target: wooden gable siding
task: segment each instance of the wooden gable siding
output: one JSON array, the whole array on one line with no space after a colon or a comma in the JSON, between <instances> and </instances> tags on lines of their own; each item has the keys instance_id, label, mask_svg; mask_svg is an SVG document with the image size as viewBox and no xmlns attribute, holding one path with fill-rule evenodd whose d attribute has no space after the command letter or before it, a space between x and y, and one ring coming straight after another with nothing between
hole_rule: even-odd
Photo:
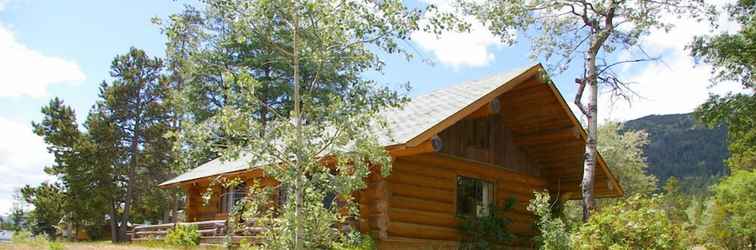
<instances>
[{"instance_id":1,"label":"wooden gable siding","mask_svg":"<svg viewBox=\"0 0 756 250\"><path fill-rule=\"evenodd\" d=\"M439 136L443 142L443 146L440 152L480 162L484 162L535 176L540 176L540 165L530 159L525 153L514 144L511 130L504 126L501 116L493 114L485 117L468 119L463 119L440 133Z\"/></svg>"}]
</instances>

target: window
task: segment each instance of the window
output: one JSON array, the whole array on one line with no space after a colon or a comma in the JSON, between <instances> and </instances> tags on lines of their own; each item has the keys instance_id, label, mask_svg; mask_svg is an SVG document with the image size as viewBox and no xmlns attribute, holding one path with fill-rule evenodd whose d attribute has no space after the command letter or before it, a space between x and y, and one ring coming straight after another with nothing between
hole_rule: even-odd
<instances>
[{"instance_id":1,"label":"window","mask_svg":"<svg viewBox=\"0 0 756 250\"><path fill-rule=\"evenodd\" d=\"M224 188L220 198L219 210L223 213L228 213L232 211L234 207L240 200L246 196L246 185L243 183L237 185L233 188Z\"/></svg>"},{"instance_id":2,"label":"window","mask_svg":"<svg viewBox=\"0 0 756 250\"><path fill-rule=\"evenodd\" d=\"M459 176L457 178L457 216L474 216L481 217L487 215L490 206L493 205L493 184L479 179L467 177Z\"/></svg>"},{"instance_id":3,"label":"window","mask_svg":"<svg viewBox=\"0 0 756 250\"><path fill-rule=\"evenodd\" d=\"M282 208L285 204L288 198L288 185L281 183L277 188L277 192L276 199L277 197L276 203L278 207Z\"/></svg>"},{"instance_id":4,"label":"window","mask_svg":"<svg viewBox=\"0 0 756 250\"><path fill-rule=\"evenodd\" d=\"M280 184L277 189L276 201L276 205L279 207L283 207L285 205L288 198L288 185L284 184ZM328 192L323 198L322 202L323 206L327 209L331 209L333 205L336 200L336 193L332 192Z\"/></svg>"}]
</instances>

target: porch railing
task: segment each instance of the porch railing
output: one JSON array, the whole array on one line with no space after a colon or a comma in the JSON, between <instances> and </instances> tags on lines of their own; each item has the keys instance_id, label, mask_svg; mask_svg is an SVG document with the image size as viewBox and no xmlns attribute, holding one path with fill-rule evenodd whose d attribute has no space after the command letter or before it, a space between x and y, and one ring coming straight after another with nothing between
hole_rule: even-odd
<instances>
[{"instance_id":1,"label":"porch railing","mask_svg":"<svg viewBox=\"0 0 756 250\"><path fill-rule=\"evenodd\" d=\"M215 244L222 244L227 234L231 234L232 243L238 244L240 240L245 239L249 242L254 242L259 234L265 231L265 228L256 225L257 220L248 220L230 233L225 220L210 220L187 223L171 223L152 225L136 225L129 234L131 240L137 241L140 240L163 240L169 231L179 225L197 225L200 236L200 243Z\"/></svg>"},{"instance_id":2,"label":"porch railing","mask_svg":"<svg viewBox=\"0 0 756 250\"><path fill-rule=\"evenodd\" d=\"M225 220L211 220L209 221L205 221L186 223L171 223L151 225L139 225L135 226L130 234L131 240L160 240L164 238L168 232L170 230L174 228L178 225L197 225L201 237L216 237L225 235Z\"/></svg>"}]
</instances>

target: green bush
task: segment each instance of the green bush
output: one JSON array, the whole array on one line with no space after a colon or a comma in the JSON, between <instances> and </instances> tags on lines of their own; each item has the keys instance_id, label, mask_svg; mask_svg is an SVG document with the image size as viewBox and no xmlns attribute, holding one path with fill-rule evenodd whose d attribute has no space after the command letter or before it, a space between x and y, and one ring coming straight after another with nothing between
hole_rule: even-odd
<instances>
[{"instance_id":1,"label":"green bush","mask_svg":"<svg viewBox=\"0 0 756 250\"><path fill-rule=\"evenodd\" d=\"M332 246L332 250L372 250L377 249L375 243L370 236L356 233L348 235L349 236L345 243L337 243Z\"/></svg>"},{"instance_id":2,"label":"green bush","mask_svg":"<svg viewBox=\"0 0 756 250\"><path fill-rule=\"evenodd\" d=\"M175 228L169 230L164 241L168 244L176 246L186 247L197 246L200 240L200 234L197 225L186 225L178 224Z\"/></svg>"},{"instance_id":3,"label":"green bush","mask_svg":"<svg viewBox=\"0 0 756 250\"><path fill-rule=\"evenodd\" d=\"M62 244L50 242L44 235L33 236L31 232L21 230L23 231L18 231L14 233L10 241L15 244L24 245L30 246L35 249L43 249L47 247L51 249L62 249Z\"/></svg>"},{"instance_id":4,"label":"green bush","mask_svg":"<svg viewBox=\"0 0 756 250\"><path fill-rule=\"evenodd\" d=\"M64 248L63 244L59 242L54 241L50 241L48 244L48 246L49 250L63 250Z\"/></svg>"},{"instance_id":5,"label":"green bush","mask_svg":"<svg viewBox=\"0 0 756 250\"><path fill-rule=\"evenodd\" d=\"M514 239L514 235L508 230L508 225L512 222L501 214L514 206L515 199L508 199L505 205L500 207L494 205L490 206L488 215L480 217L472 216L461 216L460 219L459 229L461 233L462 239L460 242L460 249L470 250L479 249L505 249L510 242Z\"/></svg>"},{"instance_id":6,"label":"green bush","mask_svg":"<svg viewBox=\"0 0 756 250\"><path fill-rule=\"evenodd\" d=\"M534 213L537 217L536 225L540 233L535 239L540 249L553 250L566 250L570 249L570 236L567 225L559 218L552 216L552 205L550 202L550 197L548 192L538 193L540 192L534 192L534 199L530 201L527 210Z\"/></svg>"},{"instance_id":7,"label":"green bush","mask_svg":"<svg viewBox=\"0 0 756 250\"><path fill-rule=\"evenodd\" d=\"M706 231L711 244L724 248L739 249L746 249L752 246L756 246L756 211L756 180L756 171L736 171L731 175L714 187L714 203L709 210L710 218Z\"/></svg>"},{"instance_id":8,"label":"green bush","mask_svg":"<svg viewBox=\"0 0 756 250\"><path fill-rule=\"evenodd\" d=\"M624 201L604 207L599 211L594 213L587 223L582 224L571 236L572 249L608 249L612 250L629 249L685 249L680 225L672 223L662 205L662 199L658 195L648 198L635 195L628 198Z\"/></svg>"},{"instance_id":9,"label":"green bush","mask_svg":"<svg viewBox=\"0 0 756 250\"><path fill-rule=\"evenodd\" d=\"M25 244L30 242L33 237L32 236L31 232L21 230L23 231L18 231L14 232L11 238L11 240L13 243L20 244Z\"/></svg>"}]
</instances>

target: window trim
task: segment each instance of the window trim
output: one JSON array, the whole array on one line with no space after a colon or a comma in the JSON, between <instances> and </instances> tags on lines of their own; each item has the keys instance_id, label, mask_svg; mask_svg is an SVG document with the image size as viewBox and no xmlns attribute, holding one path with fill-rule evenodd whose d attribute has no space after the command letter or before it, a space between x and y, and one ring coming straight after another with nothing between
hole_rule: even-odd
<instances>
[{"instance_id":1,"label":"window trim","mask_svg":"<svg viewBox=\"0 0 756 250\"><path fill-rule=\"evenodd\" d=\"M222 192L219 197L218 204L218 213L223 214L227 214L231 212L236 203L246 197L247 193L247 187L246 183L241 183L233 187L228 187L220 189Z\"/></svg>"},{"instance_id":2,"label":"window trim","mask_svg":"<svg viewBox=\"0 0 756 250\"><path fill-rule=\"evenodd\" d=\"M459 180L462 178L477 181L481 183L490 185L490 194L488 195L490 198L489 205L496 205L496 182L490 179L479 177L481 176L458 174L455 179L454 200L455 215L458 217L473 216L482 217L482 215L478 215L476 211L475 214L463 214L460 212L459 195L460 190L459 189ZM490 210L486 212L491 212Z\"/></svg>"}]
</instances>

